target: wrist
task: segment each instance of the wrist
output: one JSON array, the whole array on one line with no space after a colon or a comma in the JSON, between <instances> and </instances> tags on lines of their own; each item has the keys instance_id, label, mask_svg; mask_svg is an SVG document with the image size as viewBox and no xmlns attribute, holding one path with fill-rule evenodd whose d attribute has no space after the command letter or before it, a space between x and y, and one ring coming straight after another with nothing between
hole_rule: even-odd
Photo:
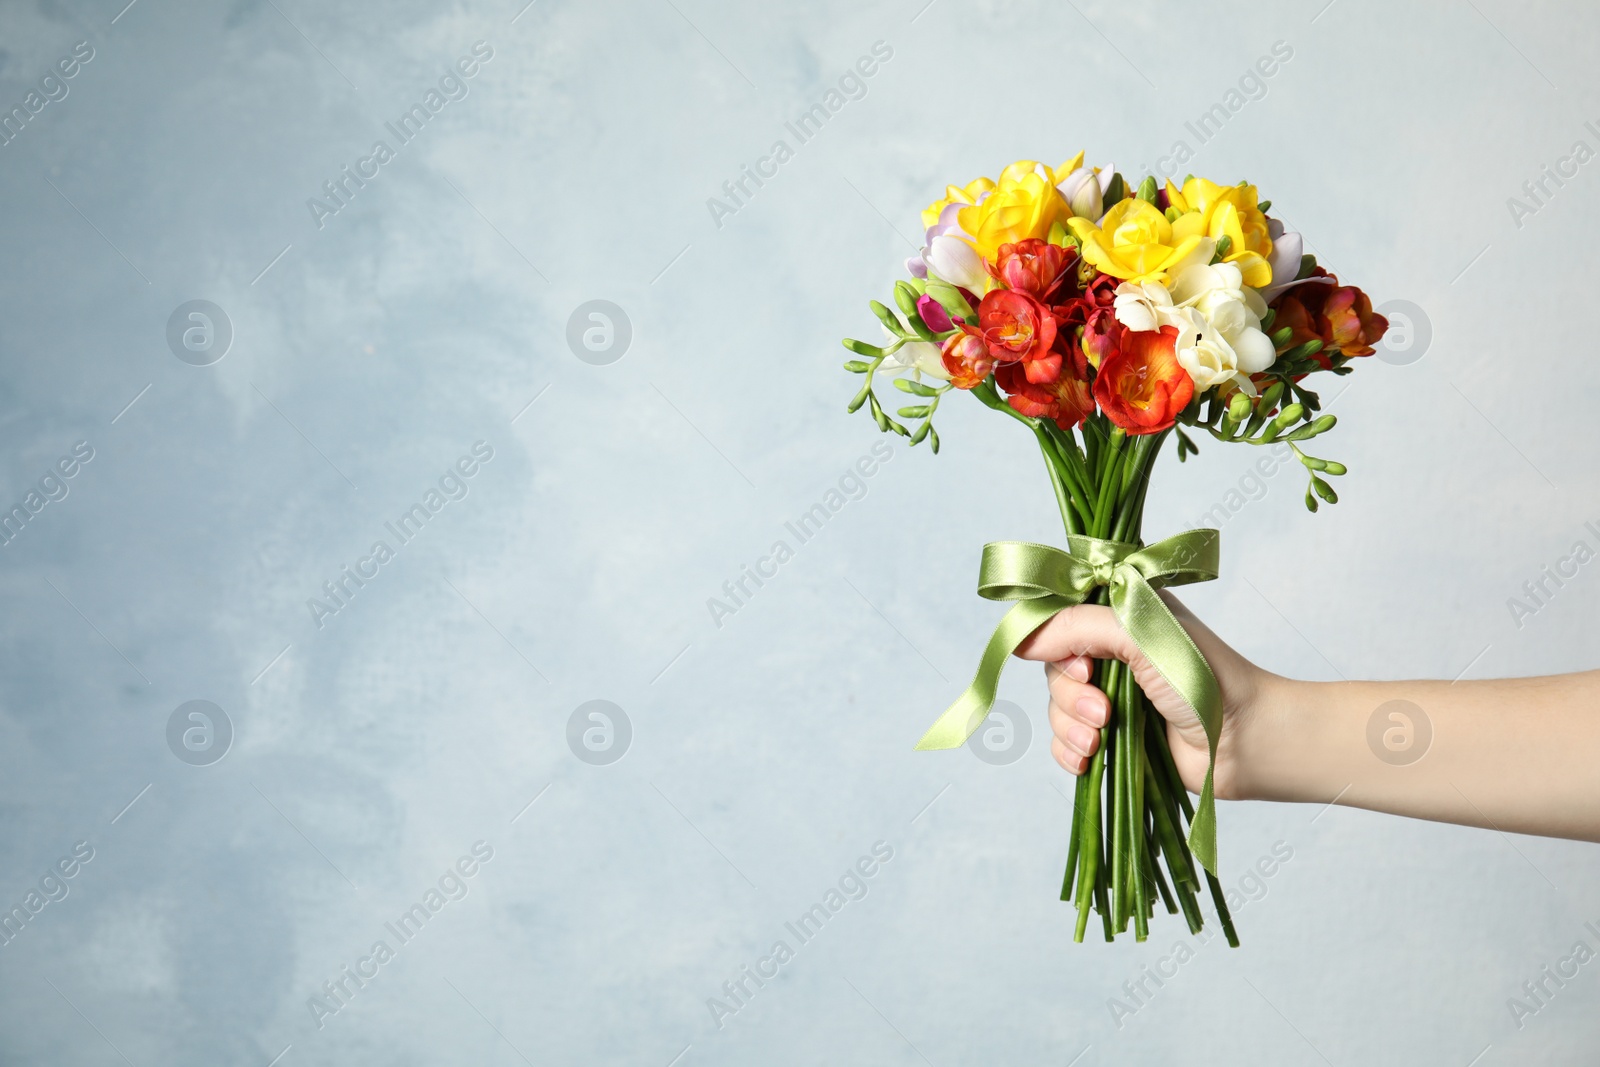
<instances>
[{"instance_id":1,"label":"wrist","mask_svg":"<svg viewBox=\"0 0 1600 1067\"><path fill-rule=\"evenodd\" d=\"M1262 670L1248 691L1248 697L1235 712L1224 736L1229 772L1228 799L1294 802L1329 799L1319 778L1327 766L1313 756L1320 746L1316 738L1327 717L1319 712L1324 684L1290 679Z\"/></svg>"}]
</instances>

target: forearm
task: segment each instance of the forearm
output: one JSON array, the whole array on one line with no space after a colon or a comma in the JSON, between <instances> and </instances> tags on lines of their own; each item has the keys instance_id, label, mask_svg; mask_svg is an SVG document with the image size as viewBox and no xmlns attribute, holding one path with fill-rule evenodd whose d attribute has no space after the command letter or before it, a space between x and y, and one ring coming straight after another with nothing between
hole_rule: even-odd
<instances>
[{"instance_id":1,"label":"forearm","mask_svg":"<svg viewBox=\"0 0 1600 1067\"><path fill-rule=\"evenodd\" d=\"M1419 818L1533 834L1600 841L1600 676L1600 672L1540 678L1450 683L1436 681L1309 683L1271 677L1262 683L1256 704L1242 719L1234 750L1239 796L1254 799L1342 804Z\"/></svg>"}]
</instances>

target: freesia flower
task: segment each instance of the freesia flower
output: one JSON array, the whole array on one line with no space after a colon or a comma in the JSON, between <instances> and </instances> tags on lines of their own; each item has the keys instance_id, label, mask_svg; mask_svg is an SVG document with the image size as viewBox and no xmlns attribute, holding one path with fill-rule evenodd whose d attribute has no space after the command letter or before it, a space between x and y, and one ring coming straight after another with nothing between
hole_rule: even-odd
<instances>
[{"instance_id":1,"label":"freesia flower","mask_svg":"<svg viewBox=\"0 0 1600 1067\"><path fill-rule=\"evenodd\" d=\"M976 249L983 259L992 261L997 257L1000 246L1032 238L1043 239L1048 237L1052 224L1065 219L1070 212L1047 169L1030 161L1007 168L996 187L975 204L960 209L958 217L960 228L972 238ZM1031 168L1020 172L1012 168Z\"/></svg>"},{"instance_id":2,"label":"freesia flower","mask_svg":"<svg viewBox=\"0 0 1600 1067\"><path fill-rule=\"evenodd\" d=\"M978 177L963 187L948 184L945 197L931 204L922 211L922 221L925 229L931 228L939 222L947 208L952 205L963 206L976 203L982 194L994 188L996 183L986 177Z\"/></svg>"},{"instance_id":3,"label":"freesia flower","mask_svg":"<svg viewBox=\"0 0 1600 1067\"><path fill-rule=\"evenodd\" d=\"M938 277L959 287L979 292L985 291L989 286L989 277L983 261L970 243L960 237L944 234L933 238L924 254L927 269Z\"/></svg>"},{"instance_id":4,"label":"freesia flower","mask_svg":"<svg viewBox=\"0 0 1600 1067\"><path fill-rule=\"evenodd\" d=\"M949 376L941 359L940 344L918 340L913 340L905 343L893 352L888 354L880 370L895 377L908 371L917 371L939 380L944 380ZM894 313L908 334L912 332L905 316L896 309ZM886 341L893 342L899 338L885 327L883 333Z\"/></svg>"},{"instance_id":5,"label":"freesia flower","mask_svg":"<svg viewBox=\"0 0 1600 1067\"><path fill-rule=\"evenodd\" d=\"M1226 263L1189 266L1174 279L1172 295L1185 320L1177 323L1181 333L1176 348L1177 357L1201 391L1230 381L1253 396L1255 390L1249 375L1269 369L1277 357L1271 340L1259 327L1267 308L1260 295L1243 283L1241 270L1236 263Z\"/></svg>"},{"instance_id":6,"label":"freesia flower","mask_svg":"<svg viewBox=\"0 0 1600 1067\"><path fill-rule=\"evenodd\" d=\"M963 326L960 330L945 341L941 355L942 365L948 378L955 387L965 390L973 389L984 381L994 368L995 362L989 353L989 347L980 334L970 327Z\"/></svg>"},{"instance_id":7,"label":"freesia flower","mask_svg":"<svg viewBox=\"0 0 1600 1067\"><path fill-rule=\"evenodd\" d=\"M1115 172L1114 164L1101 167L1075 167L1065 178L1058 181L1057 187L1070 209L1071 215L1097 221L1103 213L1104 198Z\"/></svg>"},{"instance_id":8,"label":"freesia flower","mask_svg":"<svg viewBox=\"0 0 1600 1067\"><path fill-rule=\"evenodd\" d=\"M915 302L918 313L925 326L936 334L942 334L955 327L947 310L931 295L924 294Z\"/></svg>"},{"instance_id":9,"label":"freesia flower","mask_svg":"<svg viewBox=\"0 0 1600 1067\"><path fill-rule=\"evenodd\" d=\"M1174 351L1179 331L1174 326L1164 326L1156 331L1129 331L1124 334L1120 349L1103 363L1093 385L1093 395L1110 421L1133 435L1150 434L1169 429L1192 398L1196 384L1177 359Z\"/></svg>"},{"instance_id":10,"label":"freesia flower","mask_svg":"<svg viewBox=\"0 0 1600 1067\"><path fill-rule=\"evenodd\" d=\"M1353 357L1373 355L1375 350L1374 346L1388 329L1388 320L1373 311L1369 297L1358 288L1345 286L1333 289L1328 295L1324 304L1321 320L1332 339L1332 346L1337 347L1342 354Z\"/></svg>"},{"instance_id":11,"label":"freesia flower","mask_svg":"<svg viewBox=\"0 0 1600 1067\"><path fill-rule=\"evenodd\" d=\"M1081 347L1088 361L1098 368L1119 349L1125 330L1112 309L1096 308L1089 315L1081 337Z\"/></svg>"},{"instance_id":12,"label":"freesia flower","mask_svg":"<svg viewBox=\"0 0 1600 1067\"><path fill-rule=\"evenodd\" d=\"M995 370L996 383L1007 395L1007 403L1015 410L1030 417L1052 419L1062 430L1071 430L1095 411L1095 401L1090 384L1063 362L1060 372L1054 380L1038 383L1029 380L1019 364L1000 365Z\"/></svg>"},{"instance_id":13,"label":"freesia flower","mask_svg":"<svg viewBox=\"0 0 1600 1067\"><path fill-rule=\"evenodd\" d=\"M1021 362L1030 381L1040 382L1051 380L1059 373L1061 355L1052 351L1057 331L1055 318L1047 308L1025 293L1008 290L993 290L983 298L977 310L979 330L989 347L991 357L998 362Z\"/></svg>"},{"instance_id":14,"label":"freesia flower","mask_svg":"<svg viewBox=\"0 0 1600 1067\"><path fill-rule=\"evenodd\" d=\"M1208 263L1215 252L1215 241L1201 234L1178 235L1160 210L1146 201L1134 198L1120 201L1108 211L1098 225L1084 218L1072 217L1066 223L1081 243L1083 259L1101 271L1120 279L1138 282L1164 281L1169 272L1175 272L1192 263Z\"/></svg>"},{"instance_id":15,"label":"freesia flower","mask_svg":"<svg viewBox=\"0 0 1600 1067\"><path fill-rule=\"evenodd\" d=\"M1192 235L1206 236L1219 241L1225 236L1230 238L1230 248L1223 260L1238 266L1248 284L1262 289L1273 281L1273 271L1268 259L1274 248L1265 215L1259 210L1256 188L1252 185L1220 186L1204 179L1191 177L1180 190L1169 181L1165 187L1169 204L1181 213L1172 223L1174 234L1180 238Z\"/></svg>"},{"instance_id":16,"label":"freesia flower","mask_svg":"<svg viewBox=\"0 0 1600 1067\"><path fill-rule=\"evenodd\" d=\"M995 263L988 268L990 274L1014 291L1024 292L1042 302L1048 301L1059 287L1068 267L1077 261L1077 250L1057 246L1033 237L1014 244L1000 245Z\"/></svg>"},{"instance_id":17,"label":"freesia flower","mask_svg":"<svg viewBox=\"0 0 1600 1067\"><path fill-rule=\"evenodd\" d=\"M1296 283L1304 252L1303 237L1298 232L1287 231L1280 220L1268 218L1267 222L1269 235L1272 241L1272 250L1269 260L1271 271L1271 283L1262 289L1262 297L1270 303L1278 295Z\"/></svg>"},{"instance_id":18,"label":"freesia flower","mask_svg":"<svg viewBox=\"0 0 1600 1067\"><path fill-rule=\"evenodd\" d=\"M1114 292L1113 306L1117 320L1130 330L1141 331L1157 330L1162 325L1172 324L1174 304L1170 291L1161 282L1123 282L1117 286Z\"/></svg>"},{"instance_id":19,"label":"freesia flower","mask_svg":"<svg viewBox=\"0 0 1600 1067\"><path fill-rule=\"evenodd\" d=\"M954 203L945 207L941 214L925 232L924 247L918 255L909 258L905 261L908 272L916 278L927 279L930 266L934 264L934 273L949 282L971 288L955 278L941 272L940 267L972 283L980 280L979 292L988 287L987 277L982 268L982 261L972 249L970 237L961 229L958 218L962 203ZM936 257L934 249L937 242L939 250Z\"/></svg>"},{"instance_id":20,"label":"freesia flower","mask_svg":"<svg viewBox=\"0 0 1600 1067\"><path fill-rule=\"evenodd\" d=\"M1318 281L1324 284L1301 285L1279 297L1276 303L1275 329L1290 327L1291 334L1281 347L1286 350L1312 340L1320 340L1326 349L1337 349L1344 355L1354 357L1370 355L1376 352L1374 346L1387 331L1388 320L1372 311L1369 297L1356 287L1339 286L1337 278L1318 268L1319 274L1303 281ZM1331 366L1328 356L1321 351L1313 356L1325 369Z\"/></svg>"}]
</instances>

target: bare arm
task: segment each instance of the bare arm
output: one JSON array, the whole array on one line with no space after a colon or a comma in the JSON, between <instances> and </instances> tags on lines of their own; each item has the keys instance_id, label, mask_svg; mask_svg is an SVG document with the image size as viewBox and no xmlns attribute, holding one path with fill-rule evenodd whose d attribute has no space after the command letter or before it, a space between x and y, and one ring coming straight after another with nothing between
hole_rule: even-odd
<instances>
[{"instance_id":1,"label":"bare arm","mask_svg":"<svg viewBox=\"0 0 1600 1067\"><path fill-rule=\"evenodd\" d=\"M1218 798L1336 803L1406 816L1531 834L1600 841L1600 671L1549 677L1449 683L1440 681L1314 683L1281 678L1246 661L1171 597L1163 593L1218 675L1226 711L1215 782ZM1191 710L1147 663L1107 607L1070 608L1036 631L1017 651L1023 658L1043 660L1050 680L1053 753L1066 770L1080 774L1095 749L1108 706L1104 695L1087 682L1090 658L1116 658L1125 661L1168 723L1169 740L1186 786L1197 792L1207 764L1205 738Z\"/></svg>"}]
</instances>

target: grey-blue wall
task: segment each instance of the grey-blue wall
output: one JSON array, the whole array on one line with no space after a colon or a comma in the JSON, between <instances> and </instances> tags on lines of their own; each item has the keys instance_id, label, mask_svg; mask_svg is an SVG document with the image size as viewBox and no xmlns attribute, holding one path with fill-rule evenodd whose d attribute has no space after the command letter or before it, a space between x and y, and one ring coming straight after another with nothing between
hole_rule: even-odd
<instances>
[{"instance_id":1,"label":"grey-blue wall","mask_svg":"<svg viewBox=\"0 0 1600 1067\"><path fill-rule=\"evenodd\" d=\"M1245 947L1197 944L1162 914L1148 943L1074 944L1058 889L1072 781L1050 761L1041 676L1019 667L1003 683L1032 735L1013 763L910 748L964 682L999 611L971 588L982 542L1059 537L1051 497L1026 434L960 395L942 409L943 455L898 444L811 539L786 531L882 440L862 413L848 417L840 336L876 334L864 301L887 296L926 201L1020 156L1161 166L1255 181L1328 266L1410 316L1412 335L1326 392L1343 423L1321 451L1349 463L1339 506L1308 515L1295 469L1252 477L1253 451L1215 447L1158 473L1146 530L1165 535L1223 506L1224 579L1184 596L1224 637L1271 670L1309 678L1515 675L1593 667L1600 564L1588 564L1526 618L1507 604L1580 542L1600 547L1593 364L1599 162L1531 201L1521 188L1583 141L1600 150L1595 16L1557 3L1045 4L958 1L757 5L678 0L350 4L47 0L0 5L0 106L18 106L80 41L91 54L1 149L0 505L53 495L0 552L0 906L40 906L0 950L0 1060L25 1064L852 1063L1591 1063L1600 963L1583 966L1535 1015L1514 1020L1507 999L1600 932L1594 847L1308 807L1225 805L1221 855ZM805 144L786 129L878 44L891 55ZM598 354L568 343L569 319L592 299L622 308L632 339ZM1190 126L1279 42L1293 53L1203 143ZM793 155L730 215L706 204L782 138ZM794 553L729 616L706 605L782 539ZM388 130L464 56L473 61L408 144ZM724 993L782 940L791 951L764 986ZM842 885L826 924L802 944L790 924ZM385 525L430 501L439 508L405 543ZM322 591L349 566L370 576L340 603ZM370 175L335 202L322 190L347 165ZM1149 967L1174 975L1136 1000L1122 988ZM389 926L419 903L429 918L404 941ZM212 302L210 343L185 304Z\"/></svg>"}]
</instances>

